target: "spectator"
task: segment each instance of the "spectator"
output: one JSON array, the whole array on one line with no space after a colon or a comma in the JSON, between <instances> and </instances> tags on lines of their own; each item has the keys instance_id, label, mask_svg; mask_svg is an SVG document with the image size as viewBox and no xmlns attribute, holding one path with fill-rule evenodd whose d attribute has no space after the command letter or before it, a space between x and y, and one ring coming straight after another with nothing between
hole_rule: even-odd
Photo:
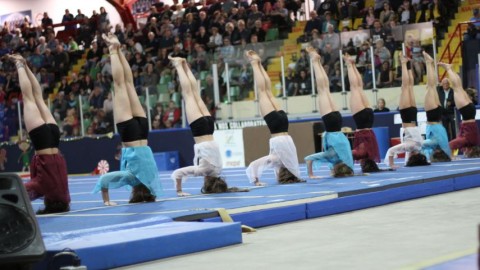
<instances>
[{"instance_id":1,"label":"spectator","mask_svg":"<svg viewBox=\"0 0 480 270\"><path fill-rule=\"evenodd\" d=\"M103 108L104 98L104 97L102 93L102 88L98 86L95 86L93 90L90 94L88 100L90 107L90 113L95 114L98 110Z\"/></svg>"},{"instance_id":2,"label":"spectator","mask_svg":"<svg viewBox=\"0 0 480 270\"><path fill-rule=\"evenodd\" d=\"M164 116L164 108L162 103L156 103L156 104L151 114L152 120L152 129L162 129L166 128L162 120Z\"/></svg>"},{"instance_id":3,"label":"spectator","mask_svg":"<svg viewBox=\"0 0 480 270\"><path fill-rule=\"evenodd\" d=\"M404 0L402 6L399 8L398 13L400 16L400 23L403 24L411 24L415 22L415 12L412 5L410 4L410 0Z\"/></svg>"},{"instance_id":4,"label":"spectator","mask_svg":"<svg viewBox=\"0 0 480 270\"><path fill-rule=\"evenodd\" d=\"M108 91L107 98L104 100L103 105L103 110L107 115L113 113L113 99L112 92L110 91Z\"/></svg>"},{"instance_id":5,"label":"spectator","mask_svg":"<svg viewBox=\"0 0 480 270\"><path fill-rule=\"evenodd\" d=\"M191 17L197 17L199 12L198 8L196 7L195 2L194 0L190 0L189 2L188 0L188 5L185 9L185 16L188 16L188 14L192 14L193 16Z\"/></svg>"},{"instance_id":6,"label":"spectator","mask_svg":"<svg viewBox=\"0 0 480 270\"><path fill-rule=\"evenodd\" d=\"M252 34L250 38L250 43L246 45L247 50L254 50L262 59L264 56L265 52L265 48L263 43L258 43L258 39L257 35L253 34Z\"/></svg>"},{"instance_id":7,"label":"spectator","mask_svg":"<svg viewBox=\"0 0 480 270\"><path fill-rule=\"evenodd\" d=\"M411 50L412 62L414 74L415 83L417 83L423 80L423 78L425 67L425 63L423 55L423 50L421 46L420 41L419 39L414 39L413 42Z\"/></svg>"},{"instance_id":8,"label":"spectator","mask_svg":"<svg viewBox=\"0 0 480 270\"><path fill-rule=\"evenodd\" d=\"M312 47L314 47L317 51L324 47L323 46L325 45L323 44L323 40L318 30L316 29L315 29L311 32L312 34L312 39L311 43Z\"/></svg>"},{"instance_id":9,"label":"spectator","mask_svg":"<svg viewBox=\"0 0 480 270\"><path fill-rule=\"evenodd\" d=\"M384 98L379 98L377 101L377 105L375 109L374 108L374 112L388 112L390 111L389 108L386 107L386 103Z\"/></svg>"},{"instance_id":10,"label":"spectator","mask_svg":"<svg viewBox=\"0 0 480 270\"><path fill-rule=\"evenodd\" d=\"M52 20L49 16L47 12L44 12L43 15L43 17L41 21L41 25L44 30L48 27L53 25L53 21Z\"/></svg>"},{"instance_id":11,"label":"spectator","mask_svg":"<svg viewBox=\"0 0 480 270\"><path fill-rule=\"evenodd\" d=\"M68 107L68 103L65 99L65 94L63 91L59 91L54 101L53 102L53 114L57 120L61 121L65 118L67 109Z\"/></svg>"},{"instance_id":12,"label":"spectator","mask_svg":"<svg viewBox=\"0 0 480 270\"><path fill-rule=\"evenodd\" d=\"M455 114L455 109L454 92L450 85L448 78L444 78L441 82L441 86L437 87L437 91L439 98L440 103L442 107L442 123L445 128L446 129L449 141L456 137Z\"/></svg>"},{"instance_id":13,"label":"spectator","mask_svg":"<svg viewBox=\"0 0 480 270\"><path fill-rule=\"evenodd\" d=\"M390 62L388 61L386 61L382 63L381 67L377 81L377 87L381 88L392 87L393 79L393 72L390 66Z\"/></svg>"},{"instance_id":14,"label":"spectator","mask_svg":"<svg viewBox=\"0 0 480 270\"><path fill-rule=\"evenodd\" d=\"M181 112L179 108L177 108L175 102L171 100L165 113L163 118L163 122L167 129L168 128L176 128L181 126Z\"/></svg>"},{"instance_id":15,"label":"spectator","mask_svg":"<svg viewBox=\"0 0 480 270\"><path fill-rule=\"evenodd\" d=\"M337 29L337 22L333 19L331 14L330 12L326 12L325 15L325 19L322 24L322 33L328 33L328 29L329 25L331 25L333 30Z\"/></svg>"},{"instance_id":16,"label":"spectator","mask_svg":"<svg viewBox=\"0 0 480 270\"><path fill-rule=\"evenodd\" d=\"M262 21L260 20L256 20L253 27L250 32L250 35L254 35L255 34L257 36L258 42L264 42L265 40L266 35L266 31L262 28Z\"/></svg>"},{"instance_id":17,"label":"spectator","mask_svg":"<svg viewBox=\"0 0 480 270\"><path fill-rule=\"evenodd\" d=\"M326 0L321 3L316 11L319 16L325 16L326 18L327 11L331 16L335 17L338 13L338 9L336 4L334 0Z\"/></svg>"},{"instance_id":18,"label":"spectator","mask_svg":"<svg viewBox=\"0 0 480 270\"><path fill-rule=\"evenodd\" d=\"M64 49L63 45L59 44L56 51L57 51L54 57L54 64L55 72L56 76L66 76L70 67L70 62L68 53L64 51Z\"/></svg>"},{"instance_id":19,"label":"spectator","mask_svg":"<svg viewBox=\"0 0 480 270\"><path fill-rule=\"evenodd\" d=\"M334 32L334 26L330 24L327 27L327 32L324 36L323 41L323 53L325 53L325 48L328 44L333 52L336 53L340 48L340 36L339 34Z\"/></svg>"},{"instance_id":20,"label":"spectator","mask_svg":"<svg viewBox=\"0 0 480 270\"><path fill-rule=\"evenodd\" d=\"M380 40L377 40L375 44L376 44L374 52L375 60L375 68L378 69L380 68L383 63L387 61L389 62L391 61L391 57L390 52L387 48L384 47L384 42L382 39L378 39Z\"/></svg>"},{"instance_id":21,"label":"spectator","mask_svg":"<svg viewBox=\"0 0 480 270\"><path fill-rule=\"evenodd\" d=\"M374 12L374 11L373 7L369 7L368 6L367 11L363 19L363 23L366 27L367 28L373 28L373 25L376 19Z\"/></svg>"},{"instance_id":22,"label":"spectator","mask_svg":"<svg viewBox=\"0 0 480 270\"><path fill-rule=\"evenodd\" d=\"M62 24L68 23L73 21L74 19L74 18L73 14L70 13L68 9L66 9L62 19ZM65 26L65 30L72 30L76 29L76 25L70 24L69 24Z\"/></svg>"},{"instance_id":23,"label":"spectator","mask_svg":"<svg viewBox=\"0 0 480 270\"><path fill-rule=\"evenodd\" d=\"M383 4L383 10L380 12L379 21L382 24L386 24L390 21L396 17L395 13L391 7L389 2L385 1Z\"/></svg>"},{"instance_id":24,"label":"spectator","mask_svg":"<svg viewBox=\"0 0 480 270\"><path fill-rule=\"evenodd\" d=\"M247 24L247 28L252 29L254 26L256 21L258 20L262 21L263 17L264 17L263 13L258 10L258 5L254 3L252 3L252 4L250 7L251 10L248 16Z\"/></svg>"},{"instance_id":25,"label":"spectator","mask_svg":"<svg viewBox=\"0 0 480 270\"><path fill-rule=\"evenodd\" d=\"M387 36L387 33L383 27L379 20L375 20L373 27L371 31L372 40L375 44L377 40L380 40L385 41Z\"/></svg>"},{"instance_id":26,"label":"spectator","mask_svg":"<svg viewBox=\"0 0 480 270\"><path fill-rule=\"evenodd\" d=\"M100 13L98 19L98 27L101 33L105 32L109 30L109 26L110 22L109 16L104 7L100 7Z\"/></svg>"},{"instance_id":27,"label":"spectator","mask_svg":"<svg viewBox=\"0 0 480 270\"><path fill-rule=\"evenodd\" d=\"M306 70L300 70L299 75L297 78L296 83L296 88L295 95L307 95L312 93L312 88L311 79L309 75L308 77Z\"/></svg>"},{"instance_id":28,"label":"spectator","mask_svg":"<svg viewBox=\"0 0 480 270\"><path fill-rule=\"evenodd\" d=\"M157 72L154 69L153 65L150 63L146 65L146 69L142 76L143 78L143 87L148 88L150 94L156 93L156 86L159 81L159 77Z\"/></svg>"},{"instance_id":29,"label":"spectator","mask_svg":"<svg viewBox=\"0 0 480 270\"><path fill-rule=\"evenodd\" d=\"M305 35L309 36L311 35L313 30L317 30L319 32L323 32L322 24L324 23L322 21L319 17L318 19L317 12L313 10L310 13L310 18L305 25L304 32Z\"/></svg>"}]
</instances>

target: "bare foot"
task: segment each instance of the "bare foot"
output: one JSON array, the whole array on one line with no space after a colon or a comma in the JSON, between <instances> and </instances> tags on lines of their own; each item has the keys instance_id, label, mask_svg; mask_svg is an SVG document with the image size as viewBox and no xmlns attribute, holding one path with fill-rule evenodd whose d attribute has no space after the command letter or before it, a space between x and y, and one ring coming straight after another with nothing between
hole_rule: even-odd
<instances>
[{"instance_id":1,"label":"bare foot","mask_svg":"<svg viewBox=\"0 0 480 270\"><path fill-rule=\"evenodd\" d=\"M260 62L261 60L257 53L256 52L252 50L247 50L249 51L245 51L245 55L247 58L251 63L254 62Z\"/></svg>"},{"instance_id":2,"label":"bare foot","mask_svg":"<svg viewBox=\"0 0 480 270\"><path fill-rule=\"evenodd\" d=\"M407 63L409 60L407 57L401 54L400 53L399 59L400 57L400 61L403 65L403 63Z\"/></svg>"},{"instance_id":3,"label":"bare foot","mask_svg":"<svg viewBox=\"0 0 480 270\"><path fill-rule=\"evenodd\" d=\"M305 49L306 51L309 55L312 60L320 60L321 57L320 56L315 48L311 46L309 46Z\"/></svg>"},{"instance_id":4,"label":"bare foot","mask_svg":"<svg viewBox=\"0 0 480 270\"><path fill-rule=\"evenodd\" d=\"M169 57L167 58L171 61L172 65L176 67L182 65L185 60L184 58L176 57L167 56Z\"/></svg>"},{"instance_id":5,"label":"bare foot","mask_svg":"<svg viewBox=\"0 0 480 270\"><path fill-rule=\"evenodd\" d=\"M178 197L182 197L189 196L192 194L181 191L178 191L177 194Z\"/></svg>"},{"instance_id":6,"label":"bare foot","mask_svg":"<svg viewBox=\"0 0 480 270\"><path fill-rule=\"evenodd\" d=\"M323 177L315 175L309 175L309 178L312 179L319 179L323 178Z\"/></svg>"},{"instance_id":7,"label":"bare foot","mask_svg":"<svg viewBox=\"0 0 480 270\"><path fill-rule=\"evenodd\" d=\"M109 50L112 51L117 49L120 48L121 45L117 37L113 34L109 32L108 34L102 34L102 37L106 43L109 47Z\"/></svg>"},{"instance_id":8,"label":"bare foot","mask_svg":"<svg viewBox=\"0 0 480 270\"><path fill-rule=\"evenodd\" d=\"M450 70L451 68L451 64L448 64L443 62L439 62L438 65L439 66L443 67L445 70Z\"/></svg>"},{"instance_id":9,"label":"bare foot","mask_svg":"<svg viewBox=\"0 0 480 270\"><path fill-rule=\"evenodd\" d=\"M114 206L119 205L115 202L109 201L104 202L104 205L107 206Z\"/></svg>"},{"instance_id":10,"label":"bare foot","mask_svg":"<svg viewBox=\"0 0 480 270\"><path fill-rule=\"evenodd\" d=\"M266 183L262 182L261 182L258 180L257 179L254 183L255 186L266 186Z\"/></svg>"},{"instance_id":11,"label":"bare foot","mask_svg":"<svg viewBox=\"0 0 480 270\"><path fill-rule=\"evenodd\" d=\"M352 57L347 53L343 55L344 60L347 64L348 65L353 65L354 63L354 61Z\"/></svg>"},{"instance_id":12,"label":"bare foot","mask_svg":"<svg viewBox=\"0 0 480 270\"><path fill-rule=\"evenodd\" d=\"M423 50L423 55L426 63L428 64L432 64L433 63L433 59L429 54L424 51Z\"/></svg>"}]
</instances>

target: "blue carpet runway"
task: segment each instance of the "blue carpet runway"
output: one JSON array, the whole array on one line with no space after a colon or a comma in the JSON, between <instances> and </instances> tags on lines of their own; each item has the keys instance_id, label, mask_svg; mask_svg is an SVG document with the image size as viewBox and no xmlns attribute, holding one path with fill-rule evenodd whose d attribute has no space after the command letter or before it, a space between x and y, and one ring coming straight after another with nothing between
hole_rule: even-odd
<instances>
[{"instance_id":1,"label":"blue carpet runway","mask_svg":"<svg viewBox=\"0 0 480 270\"><path fill-rule=\"evenodd\" d=\"M155 203L128 204L130 192L126 189L110 190L110 199L120 204L116 206L104 206L100 194L90 193L99 176L86 176L70 177L69 183L72 200L70 213L58 215L39 216L38 220L50 256L66 247L75 249L89 269L105 269L241 243L241 234L240 223L254 227L259 227L318 217L382 205L395 202L480 186L480 159L467 159L446 163L437 163L430 166L407 168L403 167L396 170L344 178L327 177L323 179L309 180L305 183L286 185L277 185L272 171L266 171L261 179L269 185L262 187L251 186L247 179L244 168L225 169L224 174L229 186L250 188L250 192L201 195L200 189L203 181L201 177L189 178L183 185L183 190L193 195L188 197L177 197L169 172L159 172L165 192ZM235 221L234 223L221 223L216 209L225 207ZM329 175L329 170L325 165L316 175L325 176ZM117 252L128 255L111 258L102 254ZM42 206L42 201L36 201L32 203L36 210ZM306 166L301 165L301 174L307 179ZM361 172L357 166L356 171Z\"/></svg>"}]
</instances>

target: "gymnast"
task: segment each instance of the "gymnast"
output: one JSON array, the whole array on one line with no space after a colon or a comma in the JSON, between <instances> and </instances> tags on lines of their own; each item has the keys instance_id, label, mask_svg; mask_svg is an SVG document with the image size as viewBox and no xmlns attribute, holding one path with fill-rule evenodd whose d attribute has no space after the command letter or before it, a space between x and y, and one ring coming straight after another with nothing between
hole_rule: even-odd
<instances>
[{"instance_id":1,"label":"gymnast","mask_svg":"<svg viewBox=\"0 0 480 270\"><path fill-rule=\"evenodd\" d=\"M234 187L229 189L226 182L220 175L222 172L222 160L218 144L214 140L213 134L214 132L214 120L199 94L197 82L185 59L177 57L169 57L177 72L182 90L182 95L185 102L185 109L187 120L194 138L195 143L194 148L194 165L178 169L173 172L171 177L174 181L176 186L177 196L187 196L191 194L182 191L182 184L188 176L204 176L204 183L201 192L206 194L211 193L219 193L243 191L249 190L241 190Z\"/></svg>"},{"instance_id":2,"label":"gymnast","mask_svg":"<svg viewBox=\"0 0 480 270\"><path fill-rule=\"evenodd\" d=\"M441 121L442 117L442 109L438 94L436 90L436 73L433 58L425 52L423 52L426 65L427 77L427 82L425 100L424 104L427 118L426 135L426 139L422 145L422 153L432 162L444 162L451 161L451 151L449 146L447 133Z\"/></svg>"},{"instance_id":3,"label":"gymnast","mask_svg":"<svg viewBox=\"0 0 480 270\"><path fill-rule=\"evenodd\" d=\"M289 122L286 113L280 109L271 91L271 82L269 77L261 63L261 59L254 50L245 51L245 55L249 61L252 67L254 76L254 80L258 90L258 99L260 107L260 111L272 136L269 141L270 151L269 155L260 158L250 163L246 171L248 177L251 183L257 186L263 186L266 184L261 182L260 178L264 170L268 168L273 168L278 182L282 184L306 182L300 178L299 166L296 148L294 143L291 137L288 133Z\"/></svg>"},{"instance_id":4,"label":"gymnast","mask_svg":"<svg viewBox=\"0 0 480 270\"><path fill-rule=\"evenodd\" d=\"M347 66L348 77L350 84L350 107L357 128L354 133L354 142L352 154L354 160L360 160L360 163L363 173L380 171L376 162L380 163L380 155L377 140L372 128L374 120L374 114L369 102L363 90L363 82L362 77L356 67L355 62L347 53L343 56Z\"/></svg>"},{"instance_id":5,"label":"gymnast","mask_svg":"<svg viewBox=\"0 0 480 270\"><path fill-rule=\"evenodd\" d=\"M313 169L317 169L322 162L328 163L332 175L336 177L353 176L354 173L353 168L354 164L349 141L341 130L342 124L342 117L333 101L331 96L328 77L321 64L320 56L312 46L306 49L312 61L312 64L314 69L318 95L317 99L318 105L326 131L322 134L322 145L325 152L316 153L305 157L309 178L322 178L313 174Z\"/></svg>"},{"instance_id":6,"label":"gymnast","mask_svg":"<svg viewBox=\"0 0 480 270\"><path fill-rule=\"evenodd\" d=\"M421 154L421 150L423 138L417 125L417 110L414 93L413 92L413 73L412 73L410 60L404 56L400 55L401 66L402 70L402 79L401 92L399 104L399 109L402 121L403 135L403 142L388 149L384 162L392 169L398 168L394 163L394 156L399 153L405 153L406 166L418 166L429 165L425 155Z\"/></svg>"},{"instance_id":7,"label":"gymnast","mask_svg":"<svg viewBox=\"0 0 480 270\"><path fill-rule=\"evenodd\" d=\"M42 96L42 90L37 80L27 65L26 60L19 55L8 55L7 57L15 63L19 78L19 82L23 97L24 122L31 141L35 150L35 154L30 165L30 174L31 180L24 185L31 201L44 196L44 202L45 208L37 210L37 214L44 214L66 212L70 210L70 197L68 183L68 177L65 159L58 149L60 136L60 132L55 120L45 103Z\"/></svg>"},{"instance_id":8,"label":"gymnast","mask_svg":"<svg viewBox=\"0 0 480 270\"><path fill-rule=\"evenodd\" d=\"M158 170L151 149L147 144L148 130L148 122L144 111L140 103L133 84L133 77L128 63L125 57L120 50L120 44L116 36L110 33L107 35L103 34L103 38L109 47L114 87L114 117L117 128L121 138L122 144L120 171L107 173L101 176L93 191L94 193L101 191L103 200L106 206L112 206L117 204L110 200L108 190L112 188L119 188L125 186L132 187L129 203L150 202L154 202L157 196L162 195L162 187L159 179Z\"/></svg>"},{"instance_id":9,"label":"gymnast","mask_svg":"<svg viewBox=\"0 0 480 270\"><path fill-rule=\"evenodd\" d=\"M480 143L478 129L475 118L476 113L476 109L466 91L463 89L461 80L458 74L453 71L450 64L442 63L437 64L446 70L454 91L454 98L455 104L462 116L462 120L457 137L449 142L450 149L455 150L461 149L466 157L478 157L480 153L479 144Z\"/></svg>"}]
</instances>

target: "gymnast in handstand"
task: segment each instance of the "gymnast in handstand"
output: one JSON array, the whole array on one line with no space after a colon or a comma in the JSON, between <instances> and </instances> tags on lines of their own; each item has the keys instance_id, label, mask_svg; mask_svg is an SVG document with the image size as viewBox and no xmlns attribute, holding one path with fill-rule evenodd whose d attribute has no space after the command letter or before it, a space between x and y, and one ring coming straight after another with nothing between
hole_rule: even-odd
<instances>
[{"instance_id":1,"label":"gymnast in handstand","mask_svg":"<svg viewBox=\"0 0 480 270\"><path fill-rule=\"evenodd\" d=\"M354 137L352 155L354 160L359 160L363 173L380 171L376 163L380 163L380 155L377 140L372 128L374 120L374 114L369 102L364 92L363 86L363 80L355 65L355 61L347 53L344 57L347 68L348 76L350 84L350 108L356 125L356 129L354 133Z\"/></svg>"},{"instance_id":2,"label":"gymnast in handstand","mask_svg":"<svg viewBox=\"0 0 480 270\"><path fill-rule=\"evenodd\" d=\"M31 180L25 184L25 187L30 199L33 200L43 197L45 208L37 211L37 214L44 214L64 212L69 211L70 197L68 183L68 177L65 159L58 149L60 136L60 132L55 120L45 103L42 96L42 90L37 80L27 65L26 61L19 55L9 55L8 58L14 62L16 66L23 98L24 122L31 141L35 150L35 154L30 165L30 176Z\"/></svg>"},{"instance_id":3,"label":"gymnast in handstand","mask_svg":"<svg viewBox=\"0 0 480 270\"><path fill-rule=\"evenodd\" d=\"M399 103L399 109L402 121L403 135L402 133L403 142L388 149L384 162L392 169L398 168L394 163L394 157L400 153L405 153L406 166L416 166L429 165L425 155L420 153L423 141L423 138L417 125L417 110L414 93L413 92L413 73L412 73L410 60L405 57L401 54L400 58L402 70L402 78L401 93Z\"/></svg>"},{"instance_id":4,"label":"gymnast in handstand","mask_svg":"<svg viewBox=\"0 0 480 270\"><path fill-rule=\"evenodd\" d=\"M318 93L317 100L321 116L326 130L322 135L322 146L325 152L316 153L305 157L309 178L322 178L313 174L313 170L319 168L321 163L328 163L332 176L337 177L351 176L354 174L353 167L353 159L349 141L341 130L342 124L342 117L333 101L331 96L328 77L321 64L320 56L314 48L308 46L307 51L311 59L315 74L315 79Z\"/></svg>"},{"instance_id":5,"label":"gymnast in handstand","mask_svg":"<svg viewBox=\"0 0 480 270\"><path fill-rule=\"evenodd\" d=\"M152 151L148 145L148 122L144 111L140 103L133 84L133 76L129 65L125 57L120 50L120 44L117 37L110 33L102 36L109 46L110 56L114 86L114 117L117 128L121 138L122 144L120 171L107 173L101 176L94 189L93 192L102 192L102 197L105 205L111 206L117 203L110 201L108 190L112 188L119 188L123 186L132 187L129 203L150 202L154 202L157 196L162 195L162 188L159 177L158 172Z\"/></svg>"},{"instance_id":6,"label":"gymnast in handstand","mask_svg":"<svg viewBox=\"0 0 480 270\"><path fill-rule=\"evenodd\" d=\"M451 151L449 146L447 133L442 123L442 109L436 87L436 73L433 58L425 52L423 52L426 65L427 80L425 100L424 103L427 119L426 134L426 139L422 145L422 153L432 162L442 162L451 161Z\"/></svg>"},{"instance_id":7,"label":"gymnast in handstand","mask_svg":"<svg viewBox=\"0 0 480 270\"><path fill-rule=\"evenodd\" d=\"M185 107L186 117L189 124L195 141L194 150L194 165L178 169L173 172L171 176L175 183L178 196L187 196L191 194L182 191L182 183L186 180L188 176L204 176L204 182L201 193L219 193L241 191L248 191L235 188L229 188L224 179L220 176L222 172L222 161L218 144L214 140L213 134L214 132L214 120L199 94L197 82L185 59L177 57L169 58L176 70L179 78L183 98L185 102Z\"/></svg>"},{"instance_id":8,"label":"gymnast in handstand","mask_svg":"<svg viewBox=\"0 0 480 270\"><path fill-rule=\"evenodd\" d=\"M288 133L289 122L286 113L280 109L271 91L271 82L269 77L261 63L261 59L255 51L245 51L245 55L249 61L252 67L254 76L254 81L258 90L258 99L260 107L260 111L272 136L269 141L270 151L269 155L258 159L250 163L246 171L248 177L251 183L257 186L261 186L266 185L259 180L264 170L268 168L273 168L276 175L277 181L281 184L304 182L300 177L299 166L297 155L296 147L291 137Z\"/></svg>"},{"instance_id":9,"label":"gymnast in handstand","mask_svg":"<svg viewBox=\"0 0 480 270\"><path fill-rule=\"evenodd\" d=\"M456 138L450 141L449 145L452 150L462 150L466 157L478 157L480 153L479 144L480 144L478 128L475 119L476 113L476 109L467 93L463 88L461 79L457 73L453 71L450 64L442 63L437 63L447 71L447 74L451 82L452 88L454 91L454 98L455 104L462 116L462 120L459 131Z\"/></svg>"}]
</instances>

